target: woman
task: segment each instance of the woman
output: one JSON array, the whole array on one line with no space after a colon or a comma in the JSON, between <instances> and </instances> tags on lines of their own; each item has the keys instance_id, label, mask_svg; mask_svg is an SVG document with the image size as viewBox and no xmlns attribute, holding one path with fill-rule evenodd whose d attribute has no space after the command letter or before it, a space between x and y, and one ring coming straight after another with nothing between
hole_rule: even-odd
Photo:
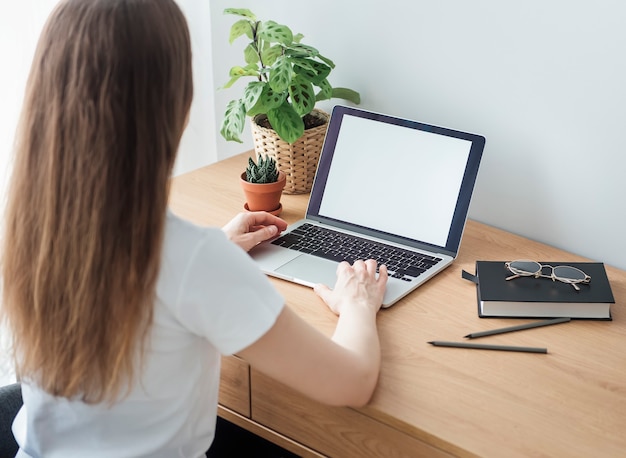
<instances>
[{"instance_id":1,"label":"woman","mask_svg":"<svg viewBox=\"0 0 626 458\"><path fill-rule=\"evenodd\" d=\"M192 100L191 43L185 19L173 0L64 0L56 7L42 32L30 74L16 142L16 156L6 212L3 245L3 315L12 331L17 370L22 382L24 405L12 425L22 456L203 456L213 440L216 417L220 354L237 353L259 370L319 401L334 405L362 405L368 402L378 379L380 355L376 324L388 271L371 260L340 265L334 290L319 284L314 290L339 317L333 338L323 336L295 315L244 251L286 229L285 221L265 213L240 214L223 229L197 227L167 212L168 184Z\"/></svg>"}]
</instances>

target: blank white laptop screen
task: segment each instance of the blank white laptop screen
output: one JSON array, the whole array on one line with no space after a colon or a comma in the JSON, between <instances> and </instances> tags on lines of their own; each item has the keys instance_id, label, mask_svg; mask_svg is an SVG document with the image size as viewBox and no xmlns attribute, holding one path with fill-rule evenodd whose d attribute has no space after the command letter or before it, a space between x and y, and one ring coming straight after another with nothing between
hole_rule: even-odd
<instances>
[{"instance_id":1,"label":"blank white laptop screen","mask_svg":"<svg viewBox=\"0 0 626 458\"><path fill-rule=\"evenodd\" d=\"M438 246L446 245L460 190L472 145L471 141L430 132L353 116L344 116L342 121L318 214L322 216Z\"/></svg>"}]
</instances>

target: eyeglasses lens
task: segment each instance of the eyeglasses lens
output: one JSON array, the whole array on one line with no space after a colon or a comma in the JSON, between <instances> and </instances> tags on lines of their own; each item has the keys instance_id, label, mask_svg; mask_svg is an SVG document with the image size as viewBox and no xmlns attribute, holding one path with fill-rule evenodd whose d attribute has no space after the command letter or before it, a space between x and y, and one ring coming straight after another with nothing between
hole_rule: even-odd
<instances>
[{"instance_id":1,"label":"eyeglasses lens","mask_svg":"<svg viewBox=\"0 0 626 458\"><path fill-rule=\"evenodd\" d=\"M541 266L539 263L531 261L514 261L509 264L510 270L517 274L524 275L533 275L541 271Z\"/></svg>"},{"instance_id":2,"label":"eyeglasses lens","mask_svg":"<svg viewBox=\"0 0 626 458\"><path fill-rule=\"evenodd\" d=\"M558 266L554 268L554 275L558 278L569 280L579 281L583 281L586 277L585 273L578 269L568 266Z\"/></svg>"}]
</instances>

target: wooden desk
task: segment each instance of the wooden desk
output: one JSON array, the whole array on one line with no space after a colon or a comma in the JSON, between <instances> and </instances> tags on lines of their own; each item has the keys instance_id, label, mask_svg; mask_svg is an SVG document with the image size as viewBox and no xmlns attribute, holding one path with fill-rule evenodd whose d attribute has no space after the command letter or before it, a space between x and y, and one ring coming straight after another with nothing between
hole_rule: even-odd
<instances>
[{"instance_id":1,"label":"wooden desk","mask_svg":"<svg viewBox=\"0 0 626 458\"><path fill-rule=\"evenodd\" d=\"M475 261L524 259L580 261L584 258L469 220L457 262L392 308L379 312L378 319L383 361L379 384L369 405L361 409L333 408L315 403L261 374L236 357L224 358L219 415L304 456L369 457L463 456L500 457L548 456L553 457L616 457L626 453L626 272L606 267L616 300L612 322L576 321L556 326L490 337L483 342L548 347L549 355L543 355L430 347L428 340L462 340L467 333L523 323L530 320L482 319L477 317L475 287L460 276L462 268L473 273ZM175 213L200 224L221 226L243 208L244 198L237 179L246 162L247 153L174 178L170 204ZM314 326L330 336L337 320L309 288L278 280L272 280L292 308ZM309 195L283 195L283 218L291 223L303 216Z\"/></svg>"}]
</instances>

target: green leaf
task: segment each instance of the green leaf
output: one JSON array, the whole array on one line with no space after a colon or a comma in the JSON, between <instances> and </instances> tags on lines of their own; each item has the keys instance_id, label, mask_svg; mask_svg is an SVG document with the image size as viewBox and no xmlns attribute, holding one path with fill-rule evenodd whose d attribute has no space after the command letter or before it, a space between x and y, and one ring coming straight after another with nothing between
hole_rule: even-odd
<instances>
[{"instance_id":1,"label":"green leaf","mask_svg":"<svg viewBox=\"0 0 626 458\"><path fill-rule=\"evenodd\" d=\"M221 135L228 141L236 141L242 144L241 136L244 127L246 116L244 105L241 100L234 100L228 103L223 121L220 130Z\"/></svg>"},{"instance_id":2,"label":"green leaf","mask_svg":"<svg viewBox=\"0 0 626 458\"><path fill-rule=\"evenodd\" d=\"M242 99L246 112L256 105L257 102L267 84L263 82L259 81L252 81L245 87Z\"/></svg>"},{"instance_id":3,"label":"green leaf","mask_svg":"<svg viewBox=\"0 0 626 458\"><path fill-rule=\"evenodd\" d=\"M256 21L256 16L248 9L230 8L226 8L223 13L226 14L231 14L240 16L245 17L253 21Z\"/></svg>"},{"instance_id":4,"label":"green leaf","mask_svg":"<svg viewBox=\"0 0 626 458\"><path fill-rule=\"evenodd\" d=\"M235 82L239 80L240 76L234 76L223 86L219 89L226 89L231 87Z\"/></svg>"},{"instance_id":5,"label":"green leaf","mask_svg":"<svg viewBox=\"0 0 626 458\"><path fill-rule=\"evenodd\" d=\"M332 98L332 95L333 89L329 82L325 79L318 84L316 85L320 88L320 92L316 95L316 101L326 100Z\"/></svg>"},{"instance_id":6,"label":"green leaf","mask_svg":"<svg viewBox=\"0 0 626 458\"><path fill-rule=\"evenodd\" d=\"M284 56L280 56L275 63L270 71L269 82L273 90L277 92L284 92L290 86L293 71L292 70L292 65L289 60Z\"/></svg>"},{"instance_id":7,"label":"green leaf","mask_svg":"<svg viewBox=\"0 0 626 458\"><path fill-rule=\"evenodd\" d=\"M352 102L356 104L360 104L360 94L352 89L340 87L332 88L332 98L340 98Z\"/></svg>"},{"instance_id":8,"label":"green leaf","mask_svg":"<svg viewBox=\"0 0 626 458\"><path fill-rule=\"evenodd\" d=\"M296 66L297 66L307 71L303 72L299 72L304 75L306 72L310 72L315 73L315 67L311 63L315 61L314 60L306 58L298 57L291 57L291 60L294 66L294 71L296 71Z\"/></svg>"},{"instance_id":9,"label":"green leaf","mask_svg":"<svg viewBox=\"0 0 626 458\"><path fill-rule=\"evenodd\" d=\"M271 110L267 113L269 122L280 138L288 143L292 144L302 136L304 132L304 123L302 119L286 101L279 107Z\"/></svg>"},{"instance_id":10,"label":"green leaf","mask_svg":"<svg viewBox=\"0 0 626 458\"><path fill-rule=\"evenodd\" d=\"M247 20L243 19L234 23L231 27L229 37L229 43L232 44L234 40L241 36L245 34L248 35L251 31L251 23Z\"/></svg>"},{"instance_id":11,"label":"green leaf","mask_svg":"<svg viewBox=\"0 0 626 458\"><path fill-rule=\"evenodd\" d=\"M261 39L271 42L277 42L281 43L285 45L290 45L293 40L293 35L291 30L287 26L279 24L273 21L266 21L260 25L259 29L257 33Z\"/></svg>"},{"instance_id":12,"label":"green leaf","mask_svg":"<svg viewBox=\"0 0 626 458\"><path fill-rule=\"evenodd\" d=\"M229 72L229 76L232 78L221 88L226 89L231 87L234 83L244 76L251 76L258 77L259 73L257 66L255 64L251 64L245 67L238 66L232 67Z\"/></svg>"},{"instance_id":13,"label":"green leaf","mask_svg":"<svg viewBox=\"0 0 626 458\"><path fill-rule=\"evenodd\" d=\"M321 60L332 69L336 68L335 67L335 65L333 61L325 57L320 54L318 54L317 57L318 58Z\"/></svg>"},{"instance_id":14,"label":"green leaf","mask_svg":"<svg viewBox=\"0 0 626 458\"><path fill-rule=\"evenodd\" d=\"M244 58L246 63L249 64L257 64L259 61L259 56L257 52L255 47L251 44L248 44L244 50Z\"/></svg>"},{"instance_id":15,"label":"green leaf","mask_svg":"<svg viewBox=\"0 0 626 458\"><path fill-rule=\"evenodd\" d=\"M305 78L297 74L292 80L292 83L289 87L289 93L293 108L297 114L301 117L311 112L315 105L315 93L312 84Z\"/></svg>"},{"instance_id":16,"label":"green leaf","mask_svg":"<svg viewBox=\"0 0 626 458\"><path fill-rule=\"evenodd\" d=\"M304 37L305 36L300 33L297 33L297 34L293 36L293 42L296 43L300 43L300 42Z\"/></svg>"},{"instance_id":17,"label":"green leaf","mask_svg":"<svg viewBox=\"0 0 626 458\"><path fill-rule=\"evenodd\" d=\"M263 83L264 87L262 92L256 103L252 108L248 108L247 115L252 117L258 114L267 114L271 110L280 106L285 102L288 94L287 92L274 92L267 83Z\"/></svg>"},{"instance_id":18,"label":"green leaf","mask_svg":"<svg viewBox=\"0 0 626 458\"><path fill-rule=\"evenodd\" d=\"M251 183L254 183L254 180L256 176L256 165L251 156L248 159L248 165L246 169L246 180Z\"/></svg>"},{"instance_id":19,"label":"green leaf","mask_svg":"<svg viewBox=\"0 0 626 458\"><path fill-rule=\"evenodd\" d=\"M268 47L262 52L262 58L264 65L268 66L272 66L275 62L278 57L282 55L283 51L283 46L278 44Z\"/></svg>"},{"instance_id":20,"label":"green leaf","mask_svg":"<svg viewBox=\"0 0 626 458\"><path fill-rule=\"evenodd\" d=\"M315 57L319 55L319 51L314 47L298 43L294 43L290 46L289 46L287 51L286 51L289 55L303 57L311 57L309 58Z\"/></svg>"},{"instance_id":21,"label":"green leaf","mask_svg":"<svg viewBox=\"0 0 626 458\"><path fill-rule=\"evenodd\" d=\"M294 58L294 66L293 68L294 72L304 77L312 83L318 85L330 74L331 68L320 62L310 59Z\"/></svg>"},{"instance_id":22,"label":"green leaf","mask_svg":"<svg viewBox=\"0 0 626 458\"><path fill-rule=\"evenodd\" d=\"M258 76L258 69L256 65L252 64L245 67L237 66L231 68L229 72L229 76L231 77L254 76Z\"/></svg>"}]
</instances>

